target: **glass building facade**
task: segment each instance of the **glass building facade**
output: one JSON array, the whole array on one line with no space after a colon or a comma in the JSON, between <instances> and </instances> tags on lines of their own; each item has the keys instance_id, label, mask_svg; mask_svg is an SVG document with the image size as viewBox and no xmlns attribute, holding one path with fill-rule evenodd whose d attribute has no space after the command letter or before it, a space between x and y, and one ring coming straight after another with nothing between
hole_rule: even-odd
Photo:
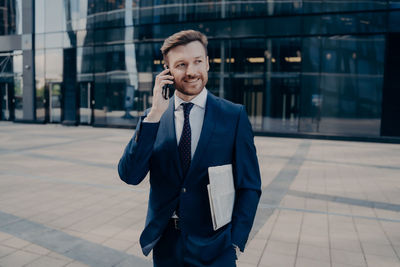
<instances>
[{"instance_id":1,"label":"glass building facade","mask_svg":"<svg viewBox=\"0 0 400 267\"><path fill-rule=\"evenodd\" d=\"M188 29L199 30L208 36L210 69L207 89L216 95L246 106L254 131L260 133L306 134L334 136L369 137L400 136L400 84L397 79L400 74L398 63L400 59L400 0L348 1L280 0L260 1L142 0L85 0L1 0L0 5L0 67L1 119L6 120L79 125L84 124L97 126L134 127L143 110L151 106L154 77L163 69L160 48L164 39L179 30Z\"/></svg>"}]
</instances>

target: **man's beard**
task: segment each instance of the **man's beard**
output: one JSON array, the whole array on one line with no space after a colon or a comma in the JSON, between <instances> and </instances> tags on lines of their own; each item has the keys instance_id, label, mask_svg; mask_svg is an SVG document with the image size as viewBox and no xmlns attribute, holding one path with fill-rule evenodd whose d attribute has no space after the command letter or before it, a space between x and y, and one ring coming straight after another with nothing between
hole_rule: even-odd
<instances>
[{"instance_id":1,"label":"man's beard","mask_svg":"<svg viewBox=\"0 0 400 267\"><path fill-rule=\"evenodd\" d=\"M184 95L191 96L193 96L199 94L205 86L207 82L208 78L204 79L204 77L195 77L198 78L200 80L202 85L201 84L200 88L191 89L187 89L183 86L179 86L175 85L175 89ZM183 85L185 82L180 83ZM194 78L190 78L188 79L192 79Z\"/></svg>"}]
</instances>

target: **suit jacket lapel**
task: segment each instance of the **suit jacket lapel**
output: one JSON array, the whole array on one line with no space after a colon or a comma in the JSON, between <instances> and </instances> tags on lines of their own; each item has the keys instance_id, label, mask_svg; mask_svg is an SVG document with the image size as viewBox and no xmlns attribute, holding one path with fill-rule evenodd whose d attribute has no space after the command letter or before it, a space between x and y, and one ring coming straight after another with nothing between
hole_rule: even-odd
<instances>
[{"instance_id":1,"label":"suit jacket lapel","mask_svg":"<svg viewBox=\"0 0 400 267\"><path fill-rule=\"evenodd\" d=\"M162 144L164 143L167 147L166 151L168 151L171 153L165 156L166 160L176 165L178 172L180 180L182 180L183 176L180 159L179 158L178 147L176 138L174 109L175 111L174 102L174 98L170 98L168 109L165 112L160 120L160 124L158 132L160 133L158 141Z\"/></svg>"},{"instance_id":2,"label":"suit jacket lapel","mask_svg":"<svg viewBox=\"0 0 400 267\"><path fill-rule=\"evenodd\" d=\"M199 161L202 157L202 155L206 149L211 136L215 127L216 123L217 114L216 110L217 106L217 100L212 94L208 92L206 105L205 112L202 129L197 147L188 172L188 176L195 168Z\"/></svg>"}]
</instances>

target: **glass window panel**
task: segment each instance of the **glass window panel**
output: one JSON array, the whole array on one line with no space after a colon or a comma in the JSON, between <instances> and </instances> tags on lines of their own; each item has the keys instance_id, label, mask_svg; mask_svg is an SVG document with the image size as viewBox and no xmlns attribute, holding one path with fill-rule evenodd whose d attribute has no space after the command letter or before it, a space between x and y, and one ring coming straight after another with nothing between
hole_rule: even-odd
<instances>
[{"instance_id":1,"label":"glass window panel","mask_svg":"<svg viewBox=\"0 0 400 267\"><path fill-rule=\"evenodd\" d=\"M249 17L271 15L298 14L302 12L302 2L294 0L292 1L258 1L260 2L252 1L241 1L226 1L226 4L222 6L221 10L225 9L229 17Z\"/></svg>"},{"instance_id":2,"label":"glass window panel","mask_svg":"<svg viewBox=\"0 0 400 267\"><path fill-rule=\"evenodd\" d=\"M391 9L400 8L400 1L398 0L389 0L389 8Z\"/></svg>"},{"instance_id":3,"label":"glass window panel","mask_svg":"<svg viewBox=\"0 0 400 267\"><path fill-rule=\"evenodd\" d=\"M59 48L63 47L63 36L64 34L60 32L61 33L49 33L45 35L45 47L48 48Z\"/></svg>"},{"instance_id":4,"label":"glass window panel","mask_svg":"<svg viewBox=\"0 0 400 267\"><path fill-rule=\"evenodd\" d=\"M43 49L45 46L45 38L44 34L36 34L35 37L35 49Z\"/></svg>"},{"instance_id":5,"label":"glass window panel","mask_svg":"<svg viewBox=\"0 0 400 267\"><path fill-rule=\"evenodd\" d=\"M107 57L106 51L106 47L102 46L100 46L94 48L94 72L97 73L101 73L106 72L106 55Z\"/></svg>"},{"instance_id":6,"label":"glass window panel","mask_svg":"<svg viewBox=\"0 0 400 267\"><path fill-rule=\"evenodd\" d=\"M64 5L64 1L62 0L44 0L45 2L44 11L45 9L45 30L46 32L50 32L65 31L66 29L65 10Z\"/></svg>"},{"instance_id":7,"label":"glass window panel","mask_svg":"<svg viewBox=\"0 0 400 267\"><path fill-rule=\"evenodd\" d=\"M22 0L14 0L12 1L0 1L0 35L4 35L21 34L22 32Z\"/></svg>"},{"instance_id":8,"label":"glass window panel","mask_svg":"<svg viewBox=\"0 0 400 267\"><path fill-rule=\"evenodd\" d=\"M300 88L301 46L300 39L296 38L287 38L283 39L247 39L239 41L231 41L231 55L229 67L234 79L226 86L231 89L227 92L226 98L234 102L245 104L247 109L248 114L253 126L255 130L293 132L297 131L299 114Z\"/></svg>"},{"instance_id":9,"label":"glass window panel","mask_svg":"<svg viewBox=\"0 0 400 267\"><path fill-rule=\"evenodd\" d=\"M356 1L348 0L346 1L341 1L333 2L325 1L322 5L322 12L332 12L353 11L360 11L386 9L387 7L387 1L385 0L363 1Z\"/></svg>"},{"instance_id":10,"label":"glass window panel","mask_svg":"<svg viewBox=\"0 0 400 267\"><path fill-rule=\"evenodd\" d=\"M22 0L15 0L16 10L15 24L16 29L15 33L18 34L22 34Z\"/></svg>"},{"instance_id":11,"label":"glass window panel","mask_svg":"<svg viewBox=\"0 0 400 267\"><path fill-rule=\"evenodd\" d=\"M301 5L302 11L304 13L312 13L335 12L340 12L357 11L378 10L378 9L382 10L386 9L387 5L387 0L361 1L346 1L341 1L302 1Z\"/></svg>"},{"instance_id":12,"label":"glass window panel","mask_svg":"<svg viewBox=\"0 0 400 267\"><path fill-rule=\"evenodd\" d=\"M63 36L63 48L67 48L76 47L76 33L71 31L67 32L64 32L62 38Z\"/></svg>"},{"instance_id":13,"label":"glass window panel","mask_svg":"<svg viewBox=\"0 0 400 267\"><path fill-rule=\"evenodd\" d=\"M95 45L105 45L107 41L107 34L105 30L103 29L95 29L93 35L94 33L94 41L93 41Z\"/></svg>"},{"instance_id":14,"label":"glass window panel","mask_svg":"<svg viewBox=\"0 0 400 267\"><path fill-rule=\"evenodd\" d=\"M381 102L382 92L384 60L384 51L385 43L383 36L339 36L315 38L305 38L303 46L302 99L302 117L299 130L307 132L317 132L327 134L333 134L367 136L378 136L380 131Z\"/></svg>"},{"instance_id":15,"label":"glass window panel","mask_svg":"<svg viewBox=\"0 0 400 267\"><path fill-rule=\"evenodd\" d=\"M84 46L93 45L93 31L87 30L89 31L84 30L82 31L80 31L76 32L77 44L77 46Z\"/></svg>"},{"instance_id":16,"label":"glass window panel","mask_svg":"<svg viewBox=\"0 0 400 267\"><path fill-rule=\"evenodd\" d=\"M63 73L63 50L61 49L49 49L45 50L45 75L46 81L62 81Z\"/></svg>"},{"instance_id":17,"label":"glass window panel","mask_svg":"<svg viewBox=\"0 0 400 267\"><path fill-rule=\"evenodd\" d=\"M36 92L36 120L39 121L44 121L45 119L45 102L44 104L45 98L45 55L44 50L36 50L35 53L35 70Z\"/></svg>"},{"instance_id":18,"label":"glass window panel","mask_svg":"<svg viewBox=\"0 0 400 267\"><path fill-rule=\"evenodd\" d=\"M91 47L83 47L81 48L77 48L77 71L78 77L90 75L91 77L93 70L93 48Z\"/></svg>"},{"instance_id":19,"label":"glass window panel","mask_svg":"<svg viewBox=\"0 0 400 267\"><path fill-rule=\"evenodd\" d=\"M303 18L303 34L340 34L363 33L380 32L384 32L386 28L386 13L381 12L367 13L361 13L330 14L319 15L305 16Z\"/></svg>"},{"instance_id":20,"label":"glass window panel","mask_svg":"<svg viewBox=\"0 0 400 267\"><path fill-rule=\"evenodd\" d=\"M400 11L391 11L389 14L389 31L394 32L399 32L400 18ZM400 7L400 2L399 4L399 9Z\"/></svg>"},{"instance_id":21,"label":"glass window panel","mask_svg":"<svg viewBox=\"0 0 400 267\"><path fill-rule=\"evenodd\" d=\"M18 120L22 120L23 118L23 75L22 77L23 69L23 57L21 51L15 50L12 58L13 72L14 97L15 101L14 105L15 109L15 119Z\"/></svg>"}]
</instances>

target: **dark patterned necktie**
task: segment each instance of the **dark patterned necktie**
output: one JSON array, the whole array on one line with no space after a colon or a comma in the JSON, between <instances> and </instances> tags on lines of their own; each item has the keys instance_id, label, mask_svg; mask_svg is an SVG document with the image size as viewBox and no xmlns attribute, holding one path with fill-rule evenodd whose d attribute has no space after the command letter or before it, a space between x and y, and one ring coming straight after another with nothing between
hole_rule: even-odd
<instances>
[{"instance_id":1,"label":"dark patterned necktie","mask_svg":"<svg viewBox=\"0 0 400 267\"><path fill-rule=\"evenodd\" d=\"M184 112L184 123L182 132L178 147L179 152L182 165L183 175L186 176L188 170L191 162L191 130L189 120L190 111L193 106L193 103L182 103L181 105L183 106Z\"/></svg>"}]
</instances>

